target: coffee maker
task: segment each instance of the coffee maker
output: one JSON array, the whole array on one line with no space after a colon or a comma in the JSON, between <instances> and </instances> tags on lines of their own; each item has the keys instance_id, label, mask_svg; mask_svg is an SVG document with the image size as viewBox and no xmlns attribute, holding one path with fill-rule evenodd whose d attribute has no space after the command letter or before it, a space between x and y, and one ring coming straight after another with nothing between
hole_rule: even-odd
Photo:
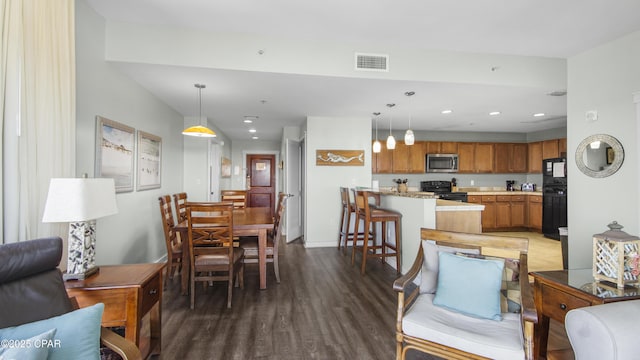
<instances>
[{"instance_id":1,"label":"coffee maker","mask_svg":"<svg viewBox=\"0 0 640 360\"><path fill-rule=\"evenodd\" d=\"M506 180L506 190L509 191L515 191L515 186L514 188L515 182L515 180Z\"/></svg>"}]
</instances>

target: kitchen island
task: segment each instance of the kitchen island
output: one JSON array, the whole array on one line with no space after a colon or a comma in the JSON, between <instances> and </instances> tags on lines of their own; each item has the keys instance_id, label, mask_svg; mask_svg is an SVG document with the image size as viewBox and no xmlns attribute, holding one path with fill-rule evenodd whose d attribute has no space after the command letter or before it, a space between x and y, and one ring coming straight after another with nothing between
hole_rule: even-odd
<instances>
[{"instance_id":1,"label":"kitchen island","mask_svg":"<svg viewBox=\"0 0 640 360\"><path fill-rule=\"evenodd\" d=\"M420 245L420 228L426 228L465 232L481 232L481 214L485 205L463 203L438 199L433 193L419 192L402 193L381 191L381 207L402 213L402 273L406 272L412 265ZM388 237L393 238L395 231L391 225L388 229ZM390 258L389 264L393 266L392 262Z\"/></svg>"}]
</instances>

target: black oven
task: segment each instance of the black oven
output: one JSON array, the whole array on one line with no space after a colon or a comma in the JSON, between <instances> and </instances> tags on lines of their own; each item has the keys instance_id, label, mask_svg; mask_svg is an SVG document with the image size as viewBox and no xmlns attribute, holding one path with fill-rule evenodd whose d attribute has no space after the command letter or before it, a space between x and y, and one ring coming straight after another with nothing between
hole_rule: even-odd
<instances>
[{"instance_id":1,"label":"black oven","mask_svg":"<svg viewBox=\"0 0 640 360\"><path fill-rule=\"evenodd\" d=\"M433 181L423 181L420 183L421 191L426 192L432 192L440 198L440 199L447 200L463 202L467 202L467 192L452 192L452 185L451 181L431 180Z\"/></svg>"}]
</instances>

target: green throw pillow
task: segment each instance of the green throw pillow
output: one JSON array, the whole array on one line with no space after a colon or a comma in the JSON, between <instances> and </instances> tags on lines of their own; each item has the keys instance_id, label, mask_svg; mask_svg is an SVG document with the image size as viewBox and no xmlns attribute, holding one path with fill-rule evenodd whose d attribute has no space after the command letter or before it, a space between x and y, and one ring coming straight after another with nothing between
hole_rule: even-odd
<instances>
[{"instance_id":1,"label":"green throw pillow","mask_svg":"<svg viewBox=\"0 0 640 360\"><path fill-rule=\"evenodd\" d=\"M438 284L433 304L439 306L474 317L495 320L501 320L500 293L504 261L472 258L460 256L443 252L439 252L439 263Z\"/></svg>"},{"instance_id":2,"label":"green throw pillow","mask_svg":"<svg viewBox=\"0 0 640 360\"><path fill-rule=\"evenodd\" d=\"M98 304L77 310L55 317L4 329L0 329L0 339L27 339L52 329L57 329L48 349L49 353L48 360L67 360L71 359L100 360L100 342L101 320L104 309L104 304Z\"/></svg>"}]
</instances>

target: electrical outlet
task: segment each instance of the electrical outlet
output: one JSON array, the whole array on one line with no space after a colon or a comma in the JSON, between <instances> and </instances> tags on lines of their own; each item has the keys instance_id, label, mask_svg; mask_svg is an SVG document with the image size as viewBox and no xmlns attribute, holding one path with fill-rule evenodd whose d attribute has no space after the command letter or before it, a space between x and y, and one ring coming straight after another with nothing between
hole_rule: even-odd
<instances>
[{"instance_id":1,"label":"electrical outlet","mask_svg":"<svg viewBox=\"0 0 640 360\"><path fill-rule=\"evenodd\" d=\"M474 186L475 183L474 180L470 180L470 186Z\"/></svg>"},{"instance_id":2,"label":"electrical outlet","mask_svg":"<svg viewBox=\"0 0 640 360\"><path fill-rule=\"evenodd\" d=\"M585 117L587 122L593 122L598 120L598 114L597 110L590 110L585 113Z\"/></svg>"}]
</instances>

